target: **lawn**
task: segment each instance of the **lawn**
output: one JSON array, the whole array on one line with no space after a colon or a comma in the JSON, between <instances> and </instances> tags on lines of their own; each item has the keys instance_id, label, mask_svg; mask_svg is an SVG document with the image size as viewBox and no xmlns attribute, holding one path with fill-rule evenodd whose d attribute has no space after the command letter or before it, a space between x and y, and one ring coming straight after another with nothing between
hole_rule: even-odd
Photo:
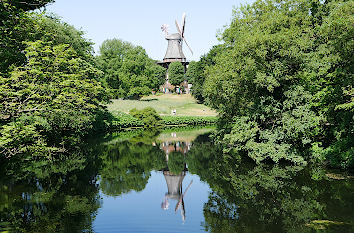
<instances>
[{"instance_id":1,"label":"lawn","mask_svg":"<svg viewBox=\"0 0 354 233\"><path fill-rule=\"evenodd\" d=\"M140 100L127 100L115 99L107 106L109 111L114 111L118 110L129 114L129 110L134 108L141 109L148 107L152 107L161 115L171 115L171 110L176 109L176 115L185 116L217 116L216 112L208 107L202 104L198 104L196 100L192 96L188 94L179 95L175 94L165 94L161 95L155 95L144 97Z\"/></svg>"}]
</instances>

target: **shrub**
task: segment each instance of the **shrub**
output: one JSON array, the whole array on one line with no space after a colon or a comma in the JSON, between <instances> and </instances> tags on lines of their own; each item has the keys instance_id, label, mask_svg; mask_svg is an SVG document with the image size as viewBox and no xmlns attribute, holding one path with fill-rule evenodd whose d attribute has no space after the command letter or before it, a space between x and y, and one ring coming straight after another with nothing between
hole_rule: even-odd
<instances>
[{"instance_id":1,"label":"shrub","mask_svg":"<svg viewBox=\"0 0 354 233\"><path fill-rule=\"evenodd\" d=\"M202 125L215 124L217 121L217 117L211 116L162 116L162 119L165 125Z\"/></svg>"},{"instance_id":2,"label":"shrub","mask_svg":"<svg viewBox=\"0 0 354 233\"><path fill-rule=\"evenodd\" d=\"M130 110L130 115L131 115L136 118L141 120L144 124L144 127L148 128L157 127L162 125L162 120L158 113L157 114L156 110L151 107L148 107L141 110L137 110L136 108Z\"/></svg>"},{"instance_id":3,"label":"shrub","mask_svg":"<svg viewBox=\"0 0 354 233\"><path fill-rule=\"evenodd\" d=\"M144 125L143 121L137 118L125 113L117 111L116 111L112 113L114 118L113 119L111 123L111 128L114 129L118 129L134 127L143 127Z\"/></svg>"}]
</instances>

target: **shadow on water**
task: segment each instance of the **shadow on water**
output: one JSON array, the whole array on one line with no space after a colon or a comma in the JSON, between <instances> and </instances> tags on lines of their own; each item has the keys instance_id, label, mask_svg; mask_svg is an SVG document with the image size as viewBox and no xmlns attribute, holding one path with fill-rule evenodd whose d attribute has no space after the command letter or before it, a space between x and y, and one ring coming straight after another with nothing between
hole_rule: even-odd
<instances>
[{"instance_id":1,"label":"shadow on water","mask_svg":"<svg viewBox=\"0 0 354 233\"><path fill-rule=\"evenodd\" d=\"M182 220L187 222L202 213L203 218L193 229L211 232L354 232L354 179L350 176L332 172L319 167L307 167L268 165L255 165L235 155L230 156L221 153L221 149L211 143L208 136L213 128L201 128L179 129L168 129L161 133L154 131L133 131L107 135L97 140L89 141L69 157L59 156L51 160L40 158L36 159L14 158L1 164L0 193L0 232L95 232L94 223L98 213L105 210L102 206L106 197L125 197L137 192L142 196L153 173L158 175L160 184L165 192L161 205L162 210L170 209L181 213ZM198 193L198 182L206 183L210 187L207 201L202 203L201 209L190 211L186 218L186 206L185 199L194 192ZM186 181L188 174L198 176L200 180ZM139 222L129 226L130 231L138 230ZM159 232L168 232L168 227ZM153 214L147 210L146 215ZM171 218L178 217L172 214Z\"/></svg>"}]
</instances>

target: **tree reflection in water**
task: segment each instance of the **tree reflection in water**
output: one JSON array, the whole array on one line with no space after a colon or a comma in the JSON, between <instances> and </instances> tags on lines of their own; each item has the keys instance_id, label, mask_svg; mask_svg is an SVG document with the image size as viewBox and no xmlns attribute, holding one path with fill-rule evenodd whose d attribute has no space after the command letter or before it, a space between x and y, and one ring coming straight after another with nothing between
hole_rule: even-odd
<instances>
[{"instance_id":1,"label":"tree reflection in water","mask_svg":"<svg viewBox=\"0 0 354 233\"><path fill-rule=\"evenodd\" d=\"M325 170L321 168L271 165L256 165L247 161L243 161L240 156L232 156L224 155L214 146L207 142L197 139L187 156L187 164L191 173L199 175L201 179L209 184L212 190L208 201L204 206L204 213L205 221L202 225L206 231L215 232L311 232L321 229L325 232L352 232L354 224L354 213L352 209L354 205L353 197L354 191L354 180L329 180L325 174Z\"/></svg>"},{"instance_id":2,"label":"tree reflection in water","mask_svg":"<svg viewBox=\"0 0 354 233\"><path fill-rule=\"evenodd\" d=\"M71 154L69 158L57 156L51 160L40 158L29 160L25 158L13 158L6 163L1 160L0 193L0 231L10 230L14 232L93 232L92 223L100 204L99 188L105 195L119 196L132 191L140 191L145 188L153 170L161 172L165 179L161 185L167 188L161 208L167 209L171 201L176 202L175 211L180 210L184 221L186 214L186 208L183 198L191 184L183 187L183 181L187 172L198 175L202 181L208 184L211 189L208 200L203 207L204 220L201 224L205 231L214 232L316 232L354 232L354 179L334 180L338 176L318 167L283 166L267 164L257 166L249 161L243 160L241 156L223 154L219 148L211 143L207 134L196 137L188 137L184 140L179 134L167 133L162 137L156 131L125 133L113 138L106 138L104 142L83 145L81 149Z\"/></svg>"},{"instance_id":3,"label":"tree reflection in water","mask_svg":"<svg viewBox=\"0 0 354 233\"><path fill-rule=\"evenodd\" d=\"M135 142L124 141L119 143L106 145L101 155L103 165L100 174L100 188L104 194L112 196L118 196L122 194L127 193L133 190L138 192L144 189L150 176L151 170L159 170L165 167L165 157L163 152L156 146Z\"/></svg>"},{"instance_id":4,"label":"tree reflection in water","mask_svg":"<svg viewBox=\"0 0 354 233\"><path fill-rule=\"evenodd\" d=\"M92 225L97 210L100 206L98 191L98 186L96 180L98 169L94 158L82 151L72 153L69 160L64 159L60 155L49 160L46 158L38 158L30 160L14 157L9 161L4 161L1 163L0 198L0 231L19 232L80 232L84 230L87 232L93 232Z\"/></svg>"},{"instance_id":5,"label":"tree reflection in water","mask_svg":"<svg viewBox=\"0 0 354 233\"><path fill-rule=\"evenodd\" d=\"M190 139L184 140L176 135L180 134L172 131L167 137L165 136L163 141L157 138L159 134L153 131L144 131L126 140L113 140L114 143L108 143L102 152L103 164L100 177L100 186L103 193L112 196L118 196L133 190L138 192L143 190L148 182L152 170L160 171L164 176L168 190L161 205L162 209L166 210L169 209L169 200L176 200L175 212L180 209L183 221L185 221L185 208L183 196L187 193L183 193L183 179L188 171L186 165L186 155L190 149L192 144Z\"/></svg>"}]
</instances>

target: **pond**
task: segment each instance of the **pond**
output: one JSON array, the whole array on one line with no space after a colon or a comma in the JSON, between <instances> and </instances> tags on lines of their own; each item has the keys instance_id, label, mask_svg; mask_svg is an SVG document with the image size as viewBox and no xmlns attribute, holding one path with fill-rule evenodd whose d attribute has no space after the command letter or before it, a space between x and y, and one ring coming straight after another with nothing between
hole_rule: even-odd
<instances>
[{"instance_id":1,"label":"pond","mask_svg":"<svg viewBox=\"0 0 354 233\"><path fill-rule=\"evenodd\" d=\"M222 149L212 144L210 138L213 127L200 128L172 128L159 133L155 131L133 131L101 136L89 140L68 157L45 158L36 160L14 159L1 163L0 196L0 232L199 232L354 232L354 179L352 175L317 167L302 167L287 165L256 165L239 155L224 155Z\"/></svg>"}]
</instances>

